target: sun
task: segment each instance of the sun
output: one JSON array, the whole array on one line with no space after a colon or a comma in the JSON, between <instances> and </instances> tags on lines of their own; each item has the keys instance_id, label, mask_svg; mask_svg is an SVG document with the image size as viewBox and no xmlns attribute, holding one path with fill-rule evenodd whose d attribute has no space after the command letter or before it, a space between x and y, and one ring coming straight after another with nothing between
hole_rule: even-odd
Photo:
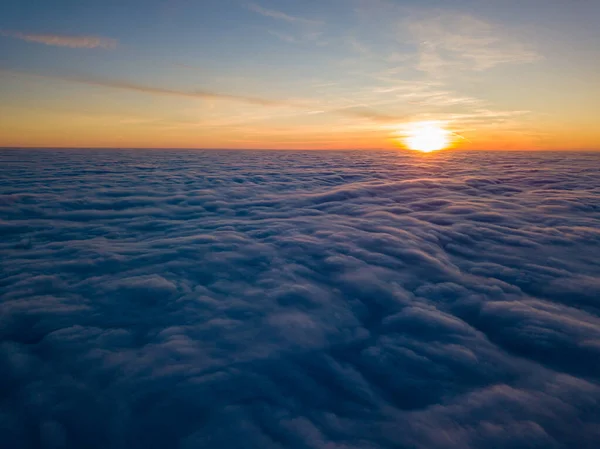
<instances>
[{"instance_id":1,"label":"sun","mask_svg":"<svg viewBox=\"0 0 600 449\"><path fill-rule=\"evenodd\" d=\"M417 151L426 152L426 153L441 150L447 148L450 144L450 131L443 128L436 122L420 122L411 125L406 134L403 140L407 148Z\"/></svg>"}]
</instances>

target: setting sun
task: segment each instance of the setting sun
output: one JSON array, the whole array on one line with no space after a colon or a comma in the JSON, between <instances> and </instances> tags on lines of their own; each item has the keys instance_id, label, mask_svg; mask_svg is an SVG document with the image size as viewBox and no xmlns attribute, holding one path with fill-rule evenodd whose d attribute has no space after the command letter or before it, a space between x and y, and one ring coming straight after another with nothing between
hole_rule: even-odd
<instances>
[{"instance_id":1,"label":"setting sun","mask_svg":"<svg viewBox=\"0 0 600 449\"><path fill-rule=\"evenodd\" d=\"M404 142L407 147L412 150L424 152L429 152L441 150L446 148L450 145L449 131L444 129L435 122L421 122L411 126L404 139Z\"/></svg>"}]
</instances>

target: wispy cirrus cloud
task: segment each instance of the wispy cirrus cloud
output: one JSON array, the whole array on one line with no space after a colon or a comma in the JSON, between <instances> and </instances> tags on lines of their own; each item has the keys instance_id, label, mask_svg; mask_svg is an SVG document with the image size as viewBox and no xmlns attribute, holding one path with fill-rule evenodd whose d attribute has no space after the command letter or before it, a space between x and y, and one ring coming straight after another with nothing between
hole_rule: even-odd
<instances>
[{"instance_id":1,"label":"wispy cirrus cloud","mask_svg":"<svg viewBox=\"0 0 600 449\"><path fill-rule=\"evenodd\" d=\"M248 104L266 106L283 106L287 103L258 97L222 93L204 90L202 89L189 91L141 84L124 80L89 77L67 76L52 76L52 78L60 79L66 81L75 82L94 86L125 90L156 95L161 95L174 96L212 100L225 100L242 102ZM47 77L47 75L42 76Z\"/></svg>"},{"instance_id":2,"label":"wispy cirrus cloud","mask_svg":"<svg viewBox=\"0 0 600 449\"><path fill-rule=\"evenodd\" d=\"M268 33L273 36L285 42L290 43L296 44L301 42L300 39L288 34L279 32L274 30L267 30Z\"/></svg>"},{"instance_id":3,"label":"wispy cirrus cloud","mask_svg":"<svg viewBox=\"0 0 600 449\"><path fill-rule=\"evenodd\" d=\"M308 19L303 17L295 16L280 11L265 8L255 3L248 3L247 7L249 10L268 18L270 18L292 25L282 30L278 30L268 29L267 32L271 35L284 42L292 44L311 43L319 45L327 45L327 42L321 40L323 33L322 28L323 22L318 20Z\"/></svg>"},{"instance_id":4,"label":"wispy cirrus cloud","mask_svg":"<svg viewBox=\"0 0 600 449\"><path fill-rule=\"evenodd\" d=\"M427 73L439 75L458 70L482 71L490 69L501 64L514 64L531 63L542 59L541 55L533 49L487 21L469 15L459 14L445 14L410 22L408 28L413 37L419 41L417 69Z\"/></svg>"},{"instance_id":5,"label":"wispy cirrus cloud","mask_svg":"<svg viewBox=\"0 0 600 449\"><path fill-rule=\"evenodd\" d=\"M374 95L383 95L388 96L412 105L442 108L456 106L474 106L483 104L483 100L472 96L462 94L446 87L443 83L438 80L434 81L411 81L395 80L387 85L373 88Z\"/></svg>"},{"instance_id":6,"label":"wispy cirrus cloud","mask_svg":"<svg viewBox=\"0 0 600 449\"><path fill-rule=\"evenodd\" d=\"M307 25L322 25L324 22L319 21L291 15L277 10L268 9L261 6L255 3L249 3L247 6L248 9L261 15L275 19L285 21L291 23L295 23Z\"/></svg>"},{"instance_id":7,"label":"wispy cirrus cloud","mask_svg":"<svg viewBox=\"0 0 600 449\"><path fill-rule=\"evenodd\" d=\"M367 119L371 121L378 122L392 122L392 123L400 121L406 118L406 116L403 116L392 114L383 113L366 106L362 107L356 106L351 106L353 107L342 108L334 110L329 112L342 115L349 117Z\"/></svg>"},{"instance_id":8,"label":"wispy cirrus cloud","mask_svg":"<svg viewBox=\"0 0 600 449\"><path fill-rule=\"evenodd\" d=\"M118 41L115 39L95 36L77 35L45 34L25 33L17 31L5 30L0 30L0 35L29 42L53 46L75 48L94 48L113 49L118 45Z\"/></svg>"},{"instance_id":9,"label":"wispy cirrus cloud","mask_svg":"<svg viewBox=\"0 0 600 449\"><path fill-rule=\"evenodd\" d=\"M314 111L318 104L309 99L303 100L279 100L260 97L223 93L203 89L187 90L141 84L133 81L86 76L62 75L53 75L23 72L0 68L0 74L24 76L33 78L50 79L106 88L123 90L153 95L181 97L193 99L231 101L254 106L294 108L300 111ZM329 108L325 110L318 110L318 113L326 113L353 118L366 119L375 122L387 122L400 120L402 117L380 112L366 105L353 105L348 107L336 108Z\"/></svg>"},{"instance_id":10,"label":"wispy cirrus cloud","mask_svg":"<svg viewBox=\"0 0 600 449\"><path fill-rule=\"evenodd\" d=\"M361 80L362 89L352 91L349 95L353 98L361 97L361 102L370 106L384 102L382 107L401 116L404 112L412 120L438 120L452 124L453 129L471 128L482 126L529 126L529 111L524 111L520 105L511 110L498 109L494 103L486 99L485 95L477 96L463 90L465 76L476 77L480 73L501 65L534 63L543 57L516 32L512 32L501 25L470 15L427 10L414 10L397 8L386 2L387 9L375 13L368 8L356 12L362 20L370 14L375 14L376 22L381 24L382 33L370 34L370 41L381 44L368 48L353 36L346 43L362 57L355 59L356 73L363 73L363 79L372 79L371 84L367 85ZM396 33L398 49L390 46L387 37ZM388 120L392 130L397 128L397 124ZM368 71L367 67L379 67L375 72Z\"/></svg>"},{"instance_id":11,"label":"wispy cirrus cloud","mask_svg":"<svg viewBox=\"0 0 600 449\"><path fill-rule=\"evenodd\" d=\"M362 55L368 55L371 53L371 49L357 38L353 36L349 36L346 40L346 41L349 46L353 51Z\"/></svg>"},{"instance_id":12,"label":"wispy cirrus cloud","mask_svg":"<svg viewBox=\"0 0 600 449\"><path fill-rule=\"evenodd\" d=\"M284 102L257 97L222 93L199 89L200 90L185 90L147 85L125 80L101 78L90 76L56 75L40 74L28 72L19 72L11 70L0 69L0 72L16 75L37 78L53 79L57 80L107 88L125 90L148 94L191 98L211 100L223 100L236 101L248 104L266 106L284 106L289 104Z\"/></svg>"},{"instance_id":13,"label":"wispy cirrus cloud","mask_svg":"<svg viewBox=\"0 0 600 449\"><path fill-rule=\"evenodd\" d=\"M269 34L285 42L293 44L309 43L315 43L323 45L324 43L319 40L323 33L321 32L313 32L300 34L295 36L287 33L283 33L275 30L266 30Z\"/></svg>"}]
</instances>

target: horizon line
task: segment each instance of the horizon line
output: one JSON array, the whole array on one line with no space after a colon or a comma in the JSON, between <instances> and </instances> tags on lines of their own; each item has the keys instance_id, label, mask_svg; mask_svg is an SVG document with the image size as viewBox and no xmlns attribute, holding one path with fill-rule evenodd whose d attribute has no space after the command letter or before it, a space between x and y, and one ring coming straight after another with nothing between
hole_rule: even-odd
<instances>
[{"instance_id":1,"label":"horizon line","mask_svg":"<svg viewBox=\"0 0 600 449\"><path fill-rule=\"evenodd\" d=\"M405 148L384 148L380 147L376 148L241 148L219 147L126 147L84 146L4 146L0 145L0 150L155 150L159 150L216 151L321 151L395 151L413 153L424 153L417 150L412 150ZM431 154L449 152L474 152L478 151L485 152L600 152L600 148L596 149L520 149L513 148L507 149L485 149L463 148L449 148L431 152L424 154Z\"/></svg>"}]
</instances>

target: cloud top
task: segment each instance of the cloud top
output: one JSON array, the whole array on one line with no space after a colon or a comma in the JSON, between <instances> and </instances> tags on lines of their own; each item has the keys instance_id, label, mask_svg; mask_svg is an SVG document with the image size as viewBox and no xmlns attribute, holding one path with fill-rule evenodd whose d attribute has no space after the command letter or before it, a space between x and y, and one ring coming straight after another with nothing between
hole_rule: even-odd
<instances>
[{"instance_id":1,"label":"cloud top","mask_svg":"<svg viewBox=\"0 0 600 449\"><path fill-rule=\"evenodd\" d=\"M0 150L0 286L0 431L5 447L163 448L174 447L263 448L400 448L435 449L534 448L595 448L600 437L600 263L600 181L599 154L452 152L424 155L402 152L319 152L84 150Z\"/></svg>"}]
</instances>

